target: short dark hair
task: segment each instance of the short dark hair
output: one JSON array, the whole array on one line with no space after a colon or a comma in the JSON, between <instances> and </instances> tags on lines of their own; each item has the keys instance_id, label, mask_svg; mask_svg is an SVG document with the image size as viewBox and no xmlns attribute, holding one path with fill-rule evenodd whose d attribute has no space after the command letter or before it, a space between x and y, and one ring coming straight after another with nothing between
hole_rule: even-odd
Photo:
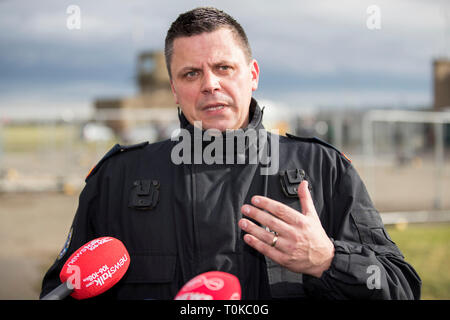
<instances>
[{"instance_id":1,"label":"short dark hair","mask_svg":"<svg viewBox=\"0 0 450 320\"><path fill-rule=\"evenodd\" d=\"M172 24L167 33L165 40L165 56L166 64L170 78L172 77L170 68L173 51L173 43L176 38L181 37L188 37L206 32L212 32L223 27L228 28L235 34L236 38L241 45L248 62L250 62L252 55L248 39L242 26L232 17L223 11L213 7L199 7L181 14L178 17Z\"/></svg>"}]
</instances>

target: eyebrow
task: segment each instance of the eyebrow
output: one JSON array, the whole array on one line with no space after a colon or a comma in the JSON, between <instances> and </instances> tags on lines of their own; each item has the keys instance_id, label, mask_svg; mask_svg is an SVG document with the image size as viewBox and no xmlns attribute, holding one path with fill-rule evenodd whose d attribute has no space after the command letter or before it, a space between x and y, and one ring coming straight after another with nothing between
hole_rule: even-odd
<instances>
[{"instance_id":1,"label":"eyebrow","mask_svg":"<svg viewBox=\"0 0 450 320\"><path fill-rule=\"evenodd\" d=\"M184 66L178 73L178 75L182 75L186 73L186 72L197 71L201 71L202 69L197 67L191 66ZM222 65L234 65L234 63L232 61L222 60L213 64L213 67L216 67Z\"/></svg>"}]
</instances>

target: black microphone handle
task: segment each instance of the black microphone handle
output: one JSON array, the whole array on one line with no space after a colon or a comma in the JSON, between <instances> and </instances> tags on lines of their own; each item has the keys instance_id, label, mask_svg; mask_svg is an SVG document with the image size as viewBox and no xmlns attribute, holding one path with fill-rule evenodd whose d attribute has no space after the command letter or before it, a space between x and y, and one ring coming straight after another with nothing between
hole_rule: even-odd
<instances>
[{"instance_id":1,"label":"black microphone handle","mask_svg":"<svg viewBox=\"0 0 450 320\"><path fill-rule=\"evenodd\" d=\"M65 282L61 284L46 295L39 300L61 300L65 298L73 292L73 286L69 281L65 281Z\"/></svg>"}]
</instances>

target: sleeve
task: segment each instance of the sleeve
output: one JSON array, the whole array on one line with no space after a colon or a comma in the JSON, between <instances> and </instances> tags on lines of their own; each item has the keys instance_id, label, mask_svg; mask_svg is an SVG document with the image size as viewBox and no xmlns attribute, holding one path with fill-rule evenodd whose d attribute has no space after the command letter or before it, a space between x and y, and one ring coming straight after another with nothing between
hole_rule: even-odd
<instances>
[{"instance_id":1,"label":"sleeve","mask_svg":"<svg viewBox=\"0 0 450 320\"><path fill-rule=\"evenodd\" d=\"M70 229L67 239L59 255L53 264L46 273L43 279L40 299L62 283L59 278L60 272L68 257L75 251L87 242L95 238L95 231L91 220L92 214L98 210L96 186L96 179L90 179L82 191L79 198L79 204Z\"/></svg>"},{"instance_id":2,"label":"sleeve","mask_svg":"<svg viewBox=\"0 0 450 320\"><path fill-rule=\"evenodd\" d=\"M351 164L344 172L338 184L331 201L329 221L333 221L327 231L335 247L335 254L329 269L318 278L305 274L304 283L305 289L310 297L324 299L420 299L421 280L411 265L406 262L402 254L385 229L380 216L375 208L361 179Z\"/></svg>"}]
</instances>

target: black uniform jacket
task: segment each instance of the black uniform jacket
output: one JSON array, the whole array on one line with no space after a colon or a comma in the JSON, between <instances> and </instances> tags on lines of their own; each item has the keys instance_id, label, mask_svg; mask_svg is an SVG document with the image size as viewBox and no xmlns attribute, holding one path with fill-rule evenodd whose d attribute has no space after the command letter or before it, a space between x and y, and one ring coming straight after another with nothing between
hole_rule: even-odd
<instances>
[{"instance_id":1,"label":"black uniform jacket","mask_svg":"<svg viewBox=\"0 0 450 320\"><path fill-rule=\"evenodd\" d=\"M59 272L70 254L90 240L102 236L112 236L122 240L130 254L130 267L120 282L97 298L132 299L173 299L179 289L190 279L203 272L217 270L232 273L240 279L243 299L291 298L296 299L320 298L331 299L418 299L420 295L421 281L414 269L407 263L398 248L386 232L379 214L373 205L363 183L349 160L333 147L315 138L300 138L290 135L286 137L269 134L267 140L278 139L279 164L275 174L261 175L262 163L235 164L240 152L235 148L232 152L236 156L234 164L174 163L172 150L180 141L167 140L151 144L146 143L130 146L117 145L107 153L86 179L86 184L80 195L79 204L66 245L43 279L41 297L60 284ZM295 188L303 179L308 179L314 203L323 227L335 246L335 254L331 266L320 278L291 272L266 258L244 243L243 234L237 223L242 216L240 208L255 195L265 195L302 212ZM251 121L246 129L262 130L262 111L253 98L250 108ZM193 134L194 129L180 112L181 127ZM245 148L246 153L253 146L247 144ZM271 143L262 144L269 148ZM203 149L209 145L204 142Z\"/></svg>"}]
</instances>

